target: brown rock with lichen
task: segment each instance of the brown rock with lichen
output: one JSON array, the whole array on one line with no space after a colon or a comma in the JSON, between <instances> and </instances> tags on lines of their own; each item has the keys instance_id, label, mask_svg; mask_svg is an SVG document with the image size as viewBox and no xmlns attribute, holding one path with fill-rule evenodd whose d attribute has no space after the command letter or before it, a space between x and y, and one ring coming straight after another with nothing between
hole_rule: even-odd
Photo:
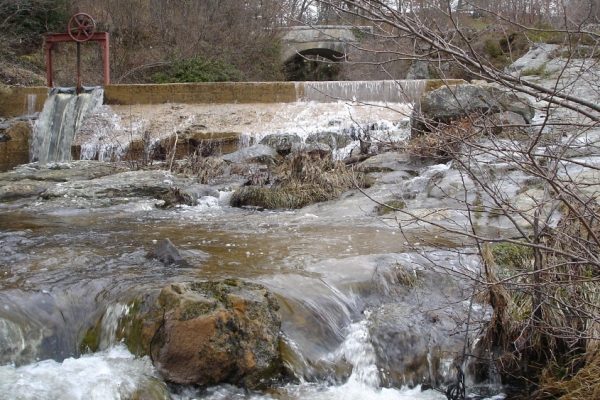
<instances>
[{"instance_id":1,"label":"brown rock with lichen","mask_svg":"<svg viewBox=\"0 0 600 400\"><path fill-rule=\"evenodd\" d=\"M281 319L277 312L279 306L274 296L261 285L235 280L225 280L217 282L176 283L165 286L153 304L142 306L149 311L140 317L141 323L132 322L141 332L131 332L126 341L132 348L131 339L138 336L141 353L150 354L155 366L166 380L179 384L210 385L220 383L230 383L255 388L259 387L279 373L280 365L280 354L279 347Z\"/></svg>"}]
</instances>

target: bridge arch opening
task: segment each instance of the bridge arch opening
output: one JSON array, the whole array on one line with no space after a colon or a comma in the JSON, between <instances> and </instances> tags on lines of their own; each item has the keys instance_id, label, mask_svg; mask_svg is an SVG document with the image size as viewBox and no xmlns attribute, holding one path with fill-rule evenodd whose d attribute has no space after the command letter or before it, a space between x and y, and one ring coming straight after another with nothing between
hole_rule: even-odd
<instances>
[{"instance_id":1,"label":"bridge arch opening","mask_svg":"<svg viewBox=\"0 0 600 400\"><path fill-rule=\"evenodd\" d=\"M291 81L334 81L339 80L343 70L341 62L346 60L346 54L327 48L311 48L299 52L289 58L285 63L285 70L286 80Z\"/></svg>"}]
</instances>

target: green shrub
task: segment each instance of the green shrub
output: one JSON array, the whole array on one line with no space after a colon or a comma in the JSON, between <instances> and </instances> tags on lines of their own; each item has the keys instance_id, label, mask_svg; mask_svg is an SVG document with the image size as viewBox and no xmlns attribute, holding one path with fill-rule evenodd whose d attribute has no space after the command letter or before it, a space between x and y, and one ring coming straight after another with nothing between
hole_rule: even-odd
<instances>
[{"instance_id":1,"label":"green shrub","mask_svg":"<svg viewBox=\"0 0 600 400\"><path fill-rule=\"evenodd\" d=\"M491 39L487 39L484 43L484 49L487 54L492 58L496 58L502 56L503 54L502 50L499 43Z\"/></svg>"},{"instance_id":2,"label":"green shrub","mask_svg":"<svg viewBox=\"0 0 600 400\"><path fill-rule=\"evenodd\" d=\"M198 56L176 62L172 67L165 71L155 74L153 78L156 83L177 83L200 82L215 82L238 81L242 79L242 74L235 66L220 59L209 59Z\"/></svg>"}]
</instances>

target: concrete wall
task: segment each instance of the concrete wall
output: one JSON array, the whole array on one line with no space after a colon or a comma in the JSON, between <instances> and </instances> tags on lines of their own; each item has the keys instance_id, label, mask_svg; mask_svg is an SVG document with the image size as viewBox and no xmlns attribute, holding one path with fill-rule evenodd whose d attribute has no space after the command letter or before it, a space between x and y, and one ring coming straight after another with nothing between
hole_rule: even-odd
<instances>
[{"instance_id":1,"label":"concrete wall","mask_svg":"<svg viewBox=\"0 0 600 400\"><path fill-rule=\"evenodd\" d=\"M118 104L123 105L177 103L189 104L234 103L262 103L293 102L305 100L310 93L311 82L228 82L224 83L193 83L171 84L121 85L105 85L104 104ZM0 117L18 117L27 114L27 94L36 94L35 111L41 111L49 90L45 87L20 87L0 86ZM464 80L426 80L425 85L425 92L430 91L446 84L465 84ZM328 82L327 86L337 86L344 87L353 82ZM337 96L332 96L331 101L335 101ZM388 101L398 101L389 98ZM363 84L370 84L366 80ZM323 82L318 82L321 87ZM325 96L322 101L327 101ZM308 100L316 100L308 97Z\"/></svg>"},{"instance_id":2,"label":"concrete wall","mask_svg":"<svg viewBox=\"0 0 600 400\"><path fill-rule=\"evenodd\" d=\"M170 84L122 85L105 85L105 104L119 104L123 105L134 104L148 104L179 103L195 104L210 103L260 103L295 102L298 96L295 82L266 82L262 83L248 82L229 82L225 83L192 83Z\"/></svg>"},{"instance_id":3,"label":"concrete wall","mask_svg":"<svg viewBox=\"0 0 600 400\"><path fill-rule=\"evenodd\" d=\"M11 139L5 142L0 142L0 172L6 171L18 165L28 163L29 161L29 140L32 130L31 124L27 121L22 121L15 124L3 131L5 135L9 136Z\"/></svg>"},{"instance_id":4,"label":"concrete wall","mask_svg":"<svg viewBox=\"0 0 600 400\"><path fill-rule=\"evenodd\" d=\"M17 117L25 115L28 113L28 95L35 95L34 112L41 111L49 92L48 87L30 87L8 86L1 85L0 88L0 117Z\"/></svg>"}]
</instances>

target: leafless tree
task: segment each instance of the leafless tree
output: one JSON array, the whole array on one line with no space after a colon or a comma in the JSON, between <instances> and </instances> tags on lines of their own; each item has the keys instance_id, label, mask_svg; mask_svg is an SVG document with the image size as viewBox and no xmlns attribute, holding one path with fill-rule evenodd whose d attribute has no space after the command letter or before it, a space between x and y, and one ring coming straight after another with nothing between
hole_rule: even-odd
<instances>
[{"instance_id":1,"label":"leafless tree","mask_svg":"<svg viewBox=\"0 0 600 400\"><path fill-rule=\"evenodd\" d=\"M600 109L597 60L598 32L590 22L595 21L596 2L541 1L460 1L460 9L452 2L421 1L351 0L342 2L320 1L320 5L334 11L340 20L351 21L358 19L371 25L376 37L399 45L386 47L383 51L394 59L421 59L430 63L430 69L443 78L451 70L459 70L462 76L484 81L502 91L532 99L537 108L537 119L530 125L501 123L487 112L465 111L460 120L431 120L417 112L413 115L428 131L411 146L412 151L442 156L451 162L454 180L462 189L455 191L433 180L430 184L445 192L447 209L411 211L409 196L405 200L408 207L398 211L397 224L408 237L414 237L413 227L465 240L481 257L481 269L448 270L452 274L472 280L478 298L485 297L493 309L493 317L482 334L478 355L499 367L506 374L527 375L544 383L537 395L564 393L565 389L555 382L570 379L582 368L597 364L600 333L600 260L597 252L600 247L600 172L593 156L598 154ZM517 56L517 36L529 46L541 39L560 44L553 74L548 74L545 65L533 72L509 70L495 64L477 44L478 38L491 32L499 40L504 40L503 56L512 62ZM429 234L419 239L420 245L441 246ZM487 25L474 28L480 18ZM381 54L381 49L371 48L373 54Z\"/></svg>"}]
</instances>

